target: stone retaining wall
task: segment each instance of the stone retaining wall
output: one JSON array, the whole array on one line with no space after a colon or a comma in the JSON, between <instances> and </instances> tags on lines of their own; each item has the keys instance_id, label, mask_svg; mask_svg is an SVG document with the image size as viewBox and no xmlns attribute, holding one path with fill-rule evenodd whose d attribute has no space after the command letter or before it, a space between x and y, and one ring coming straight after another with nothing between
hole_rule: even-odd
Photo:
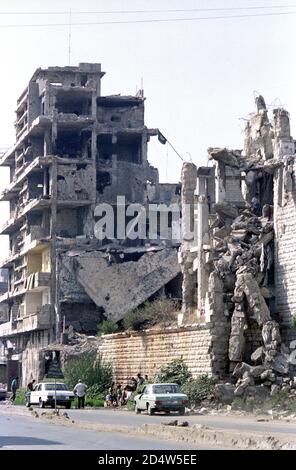
<instances>
[{"instance_id":1,"label":"stone retaining wall","mask_svg":"<svg viewBox=\"0 0 296 470\"><path fill-rule=\"evenodd\" d=\"M173 359L182 357L194 376L204 373L212 374L211 336L209 327L205 324L176 328L168 328L164 330L150 330L135 332L127 332L103 336L98 349L105 361L111 362L113 366L114 380L125 383L127 377L135 376L139 371L143 374L147 374L149 378L152 378L162 365L167 364Z\"/></svg>"},{"instance_id":2,"label":"stone retaining wall","mask_svg":"<svg viewBox=\"0 0 296 470\"><path fill-rule=\"evenodd\" d=\"M296 164L294 164L292 170L292 175L287 168L277 170L274 187L275 227L276 238L275 249L275 282L276 290L277 310L284 335L284 340L291 340L296 338L296 332L290 329L292 315L296 312L296 265L295 261L296 253ZM290 184L287 184L287 174L290 179Z\"/></svg>"}]
</instances>

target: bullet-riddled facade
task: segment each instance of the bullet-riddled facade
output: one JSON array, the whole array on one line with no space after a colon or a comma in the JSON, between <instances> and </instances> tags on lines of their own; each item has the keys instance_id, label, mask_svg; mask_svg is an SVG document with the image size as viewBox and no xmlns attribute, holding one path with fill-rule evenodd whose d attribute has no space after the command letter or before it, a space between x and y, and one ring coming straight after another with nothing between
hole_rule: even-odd
<instances>
[{"instance_id":1,"label":"bullet-riddled facade","mask_svg":"<svg viewBox=\"0 0 296 470\"><path fill-rule=\"evenodd\" d=\"M31 377L39 379L43 374L42 348L55 341L59 341L62 330L69 325L82 332L95 332L99 322L115 310L120 318L121 309L106 288L103 296L98 295L98 287L94 285L96 269L90 273L85 270L85 259L97 259L100 270L111 268L114 263L136 263L145 255L153 266L150 287L143 293L138 271L133 272L133 282L138 283L137 294L129 304L132 309L179 275L176 250L170 247L167 256L158 254L164 246L150 246L149 254L144 244L133 243L125 248L124 243L108 251L94 236L94 211L97 204L107 202L115 207L119 195L125 197L126 204L135 203L145 204L178 198L178 185L159 185L158 171L147 162L147 148L150 137L158 134L158 129L148 129L144 122L144 99L142 91L135 96L101 96L101 79L104 75L99 64L80 63L77 67L52 67L36 70L27 87L17 101L16 118L16 144L1 157L0 164L10 168L10 184L0 196L0 201L9 201L10 209L9 219L0 229L0 234L9 236L9 255L1 265L9 274L7 292L1 293L0 302L8 309L7 319L0 324L0 340L10 362L11 376L17 369L24 384ZM156 273L163 268L166 275Z\"/></svg>"}]
</instances>

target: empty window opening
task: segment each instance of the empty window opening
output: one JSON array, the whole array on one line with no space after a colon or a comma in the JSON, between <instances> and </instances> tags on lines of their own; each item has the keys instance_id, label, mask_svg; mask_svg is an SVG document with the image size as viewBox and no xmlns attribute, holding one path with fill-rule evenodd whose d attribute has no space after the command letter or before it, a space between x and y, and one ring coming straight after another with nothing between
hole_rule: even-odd
<instances>
[{"instance_id":1,"label":"empty window opening","mask_svg":"<svg viewBox=\"0 0 296 470\"><path fill-rule=\"evenodd\" d=\"M118 115L112 115L111 117L111 121L114 122L119 122L121 121L121 117Z\"/></svg>"},{"instance_id":2,"label":"empty window opening","mask_svg":"<svg viewBox=\"0 0 296 470\"><path fill-rule=\"evenodd\" d=\"M81 81L80 79L81 86L85 86L87 82L88 78L87 74L81 74Z\"/></svg>"},{"instance_id":3,"label":"empty window opening","mask_svg":"<svg viewBox=\"0 0 296 470\"><path fill-rule=\"evenodd\" d=\"M102 194L106 186L111 185L112 180L111 177L110 173L106 172L99 171L97 174L97 180L96 187L98 192Z\"/></svg>"},{"instance_id":4,"label":"empty window opening","mask_svg":"<svg viewBox=\"0 0 296 470\"><path fill-rule=\"evenodd\" d=\"M56 153L58 156L70 158L80 158L82 155L82 138L81 133L75 132L59 132L56 142Z\"/></svg>"},{"instance_id":5,"label":"empty window opening","mask_svg":"<svg viewBox=\"0 0 296 470\"><path fill-rule=\"evenodd\" d=\"M142 160L141 143L141 136L135 135L117 135L117 142L113 144L112 139L110 135L99 135L97 141L97 146L99 157L98 159L111 160L112 155L116 155L118 161L123 161L133 163L140 164Z\"/></svg>"}]
</instances>

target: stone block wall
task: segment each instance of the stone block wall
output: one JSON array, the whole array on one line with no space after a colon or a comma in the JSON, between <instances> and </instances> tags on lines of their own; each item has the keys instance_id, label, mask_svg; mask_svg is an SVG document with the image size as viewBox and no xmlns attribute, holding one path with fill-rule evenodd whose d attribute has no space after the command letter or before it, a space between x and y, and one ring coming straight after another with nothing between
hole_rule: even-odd
<instances>
[{"instance_id":1,"label":"stone block wall","mask_svg":"<svg viewBox=\"0 0 296 470\"><path fill-rule=\"evenodd\" d=\"M99 345L98 352L102 354L103 360L112 363L114 376L114 380L125 383L128 377L135 376L139 372L143 374L147 374L149 378L153 377L162 365L168 364L171 360L182 357L186 363L193 376L195 377L203 373L212 374L212 356L211 352L212 344L210 330L207 324L201 324L186 327L174 328L168 328L164 330L150 330L135 332L126 332L103 336Z\"/></svg>"},{"instance_id":2,"label":"stone block wall","mask_svg":"<svg viewBox=\"0 0 296 470\"><path fill-rule=\"evenodd\" d=\"M279 322L282 328L285 340L291 340L296 338L296 332L288 328L291 323L291 317L296 311L296 164L294 163L292 168L293 172L290 174L287 167L278 169L275 177L274 192L274 208L275 230L275 279L277 306L277 311L279 315Z\"/></svg>"}]
</instances>

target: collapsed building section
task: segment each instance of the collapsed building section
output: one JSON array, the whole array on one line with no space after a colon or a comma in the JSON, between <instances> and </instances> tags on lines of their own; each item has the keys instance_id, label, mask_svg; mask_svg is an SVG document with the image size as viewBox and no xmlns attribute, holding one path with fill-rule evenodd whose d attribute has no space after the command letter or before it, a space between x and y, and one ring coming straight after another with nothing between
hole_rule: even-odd
<instances>
[{"instance_id":1,"label":"collapsed building section","mask_svg":"<svg viewBox=\"0 0 296 470\"><path fill-rule=\"evenodd\" d=\"M33 377L37 379L42 377L42 359L40 349L55 341L59 341L62 330L73 324L77 330L87 333L96 333L98 323L105 317L120 319L126 310L117 298L129 296L127 304L132 309L154 295L179 274L176 247L165 247L159 236L154 240L121 240L117 251L114 239L97 240L94 231L96 222L94 213L97 203L108 203L116 213L118 196L125 197L125 204L138 203L146 207L152 202L169 204L172 199L178 200L179 185L159 185L158 171L147 162L147 148L150 137L158 134L158 129L148 129L144 122L144 99L142 91L135 96L101 96L101 79L104 75L99 64L80 63L78 67L52 67L36 70L27 87L18 99L16 114L16 144L1 157L0 165L10 167L10 185L0 196L0 201L9 201L10 209L9 219L0 230L1 235L9 235L10 253L1 266L9 272L8 288L0 297L0 304L5 306L9 315L0 326L0 340L9 359L8 383L17 369L23 384ZM114 277L118 282L115 290L105 284ZM148 283L144 283L146 261ZM105 245L114 247L106 254ZM156 247L155 252L149 252L152 245ZM7 340L14 346L7 349ZM124 252L124 246L131 251Z\"/></svg>"},{"instance_id":2,"label":"collapsed building section","mask_svg":"<svg viewBox=\"0 0 296 470\"><path fill-rule=\"evenodd\" d=\"M295 224L295 143L290 134L289 114L283 109L274 109L271 123L263 97L259 95L256 99L256 111L252 113L246 125L244 150L231 150L224 148L208 148L208 154L213 167L191 168L192 181L197 173L195 184L190 186L190 191L195 190L195 212L192 216L195 222L197 235L194 246L182 241L180 262L184 264L182 253L187 253L187 269L195 273L196 286L195 299L187 299L187 291L193 293L194 282L186 275L183 280L183 314L181 319L184 324L192 322L192 304L196 305L195 320L208 322L212 337L211 349L212 373L221 379L231 376L233 397L264 392L273 393L281 386L288 386L295 373L295 365L293 361L296 335L291 322L294 313L295 297L293 285L296 271L292 261L294 252L295 238L293 231ZM187 175L188 165L184 164L182 176L183 189L187 187L190 180Z\"/></svg>"}]
</instances>

